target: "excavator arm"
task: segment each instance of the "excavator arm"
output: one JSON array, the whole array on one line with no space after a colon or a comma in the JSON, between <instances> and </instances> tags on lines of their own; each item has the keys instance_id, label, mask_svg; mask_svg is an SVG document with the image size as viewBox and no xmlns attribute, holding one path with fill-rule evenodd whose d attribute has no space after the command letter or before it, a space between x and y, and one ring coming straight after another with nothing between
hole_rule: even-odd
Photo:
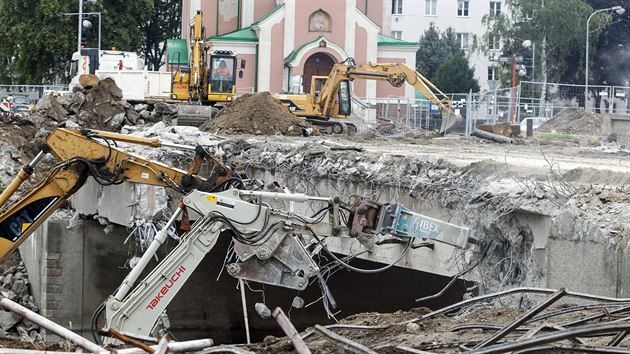
<instances>
[{"instance_id":1,"label":"excavator arm","mask_svg":"<svg viewBox=\"0 0 630 354\"><path fill-rule=\"evenodd\" d=\"M219 193L191 192L184 197L181 204L164 227L157 234L141 258L113 295L97 310L98 316L105 310L107 327L123 332L144 335L157 335L159 328L155 327L168 305L214 245L223 230L230 230L234 241L235 261L226 265L227 273L236 278L298 290L305 290L311 278L316 277L320 269L312 258L321 248L327 249L326 245L317 235L371 240L371 242L360 242L367 248L374 247L375 236L387 234L400 239L400 243L407 244L400 259L409 251L414 239L428 239L463 248L474 241L468 237L469 229L410 211L401 204L381 204L374 201L358 198L351 203L342 203L339 197L323 197L300 194L231 189ZM183 212L186 207L194 210L201 216L181 238L181 242L142 280L138 280L160 245L165 241L168 228ZM287 210L274 208L265 201L306 202L318 202L326 204L313 218ZM322 223L324 211L329 213L330 223ZM342 213L348 217L345 223L340 223ZM115 342L110 339L108 344Z\"/></svg>"},{"instance_id":2,"label":"excavator arm","mask_svg":"<svg viewBox=\"0 0 630 354\"><path fill-rule=\"evenodd\" d=\"M444 133L450 128L461 121L462 117L455 113L452 107L451 100L442 92L428 79L404 63L371 63L356 65L356 67L351 59L348 64L343 63L337 64L333 67L330 74L322 87L321 92L316 103L320 108L322 113L326 116L331 116L334 114L333 109L338 106L339 97L338 99L339 90L343 81L350 81L355 79L388 81L393 86L398 87L402 86L405 82L412 86L440 109L443 115L442 125L439 133Z\"/></svg>"},{"instance_id":3,"label":"excavator arm","mask_svg":"<svg viewBox=\"0 0 630 354\"><path fill-rule=\"evenodd\" d=\"M90 130L73 130L60 128L53 131L46 140L46 146L32 162L22 168L18 175L0 195L0 262L15 249L51 214L58 208L85 183L87 177L91 176L102 185L118 184L124 182L139 183L172 188L182 193L194 190L217 191L242 182L239 176L215 158L206 153L203 148L162 142L158 139L148 139L113 133ZM195 150L195 156L188 171L183 170L130 153L116 146L117 142L122 142L156 147L165 146ZM60 160L48 173L44 179L29 189L17 200L7 203L17 190L32 174L35 166L48 151ZM209 177L202 177L198 173L204 161L209 165Z\"/></svg>"}]
</instances>

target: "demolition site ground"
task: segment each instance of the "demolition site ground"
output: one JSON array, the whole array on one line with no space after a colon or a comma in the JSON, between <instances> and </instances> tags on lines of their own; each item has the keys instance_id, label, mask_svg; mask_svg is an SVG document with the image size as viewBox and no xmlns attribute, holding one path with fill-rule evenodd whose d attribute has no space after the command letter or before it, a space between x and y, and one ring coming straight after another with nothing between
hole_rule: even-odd
<instances>
[{"instance_id":1,"label":"demolition site ground","mask_svg":"<svg viewBox=\"0 0 630 354\"><path fill-rule=\"evenodd\" d=\"M421 306L392 313L363 313L352 315L324 328L312 326L301 334L312 353L339 353L350 347L368 353L459 352L471 350L553 294L529 294L529 287L544 288L548 282L542 269L532 263L533 236L527 227L508 215L516 210L551 216L554 220L551 234L556 237L576 238L576 219L592 225L591 238L600 238L620 247L627 245L630 228L630 196L626 193L630 180L630 151L610 137L610 118L574 110L563 112L540 128L533 137L515 139L515 144L501 144L476 138L465 139L455 136L437 137L430 133L388 125L382 130L378 123L362 125L355 136L299 136L299 132L308 125L294 117L268 95L256 94L238 100L198 130L191 128L197 140L219 138L214 151L232 166L295 174L292 191L310 193L314 191L303 180L327 178L371 185L376 196L381 188L396 189L400 196L428 200L466 225L481 242L474 250L457 258L458 270L470 269L468 276L476 285L464 292L465 302L446 313L431 314L432 310ZM103 129L173 140L191 138L177 135L173 128L176 110L169 105L131 105L121 100L114 87L97 85L79 92L41 100L36 111L2 124L0 132L0 179L6 186L23 165L36 154L47 133L56 127ZM568 351L579 346L610 347L613 335L625 331L628 325L615 325L616 313L627 316L628 302L615 302L594 296L577 300L569 296L562 302L529 317L486 346L500 352L531 348ZM15 321L1 326L0 348L29 348L37 350L70 350L70 343L44 344L32 339L33 323ZM38 310L25 286L15 286L16 278L27 279L18 284L28 285L27 274L21 274L19 259L2 265L2 294L33 310ZM262 343L225 347L226 352L237 350L259 353L292 353L296 351L288 337L279 338L268 336ZM568 328L591 333L613 333L607 337L588 336L579 340L568 340L564 337L537 342L537 332L550 336ZM475 302L474 297L520 287L524 290L506 296ZM623 335L614 345L627 348L630 343ZM374 285L374 292L396 291ZM46 172L36 171L33 180L38 181ZM273 122L274 115L282 116L281 120ZM607 326L607 332L595 326Z\"/></svg>"}]
</instances>

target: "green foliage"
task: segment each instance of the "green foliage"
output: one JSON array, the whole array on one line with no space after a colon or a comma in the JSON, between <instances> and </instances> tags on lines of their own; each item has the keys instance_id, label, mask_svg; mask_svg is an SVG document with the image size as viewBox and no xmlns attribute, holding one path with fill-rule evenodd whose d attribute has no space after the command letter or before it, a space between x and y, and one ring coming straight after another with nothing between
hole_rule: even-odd
<instances>
[{"instance_id":1,"label":"green foliage","mask_svg":"<svg viewBox=\"0 0 630 354\"><path fill-rule=\"evenodd\" d=\"M77 13L79 1L57 0L0 0L0 84L42 84L56 82L63 78L66 64L77 47L77 34L78 16L58 16L59 13ZM138 51L144 40L144 34L140 28L141 24L149 20L153 10L153 0L99 0L92 5L84 1L84 12L102 12L102 48L115 47L120 50L131 51ZM96 47L98 42L98 17L90 16L93 27L82 32L88 47Z\"/></svg>"},{"instance_id":2,"label":"green foliage","mask_svg":"<svg viewBox=\"0 0 630 354\"><path fill-rule=\"evenodd\" d=\"M441 64L436 71L431 81L444 92L455 93L466 93L472 90L472 92L479 92L480 88L478 81L474 76L474 69L470 67L470 64L468 60L463 54L459 54L448 59Z\"/></svg>"},{"instance_id":3,"label":"green foliage","mask_svg":"<svg viewBox=\"0 0 630 354\"><path fill-rule=\"evenodd\" d=\"M103 48L109 48L114 47L119 50L138 52L141 46L144 41L145 35L140 26L150 19L154 8L152 0L99 0L104 12L103 27Z\"/></svg>"},{"instance_id":4,"label":"green foliage","mask_svg":"<svg viewBox=\"0 0 630 354\"><path fill-rule=\"evenodd\" d=\"M419 48L416 57L416 70L433 82L433 76L438 68L446 59L459 54L464 55L463 50L458 46L456 34L453 28L448 28L445 32L440 32L436 27L434 23L431 23L429 28L424 33L418 42Z\"/></svg>"},{"instance_id":5,"label":"green foliage","mask_svg":"<svg viewBox=\"0 0 630 354\"><path fill-rule=\"evenodd\" d=\"M0 54L2 65L5 69L0 72L0 78L5 83L10 80L15 83L38 84L49 82L62 73L72 47L73 40L76 48L76 37L72 37L73 30L72 19L67 17L59 17L56 13L72 11L67 1L61 0L38 1L34 0L0 0Z\"/></svg>"},{"instance_id":6,"label":"green foliage","mask_svg":"<svg viewBox=\"0 0 630 354\"><path fill-rule=\"evenodd\" d=\"M141 28L145 36L145 41L142 43L141 50L142 55L146 60L149 70L159 70L161 66L165 63L165 59L164 55L166 50L165 43L167 39L180 37L181 27L180 25L181 21L182 1L178 0L153 0L153 12L150 19L141 24Z\"/></svg>"},{"instance_id":7,"label":"green foliage","mask_svg":"<svg viewBox=\"0 0 630 354\"><path fill-rule=\"evenodd\" d=\"M502 38L503 47L502 55L508 56L514 53L521 55L526 54L522 46L523 40L529 40L536 45L537 71L540 72L542 62L545 61L548 81L583 82L583 76L586 29L586 20L593 11L592 7L582 0L506 0L506 4L510 9L509 13L505 12L495 16L484 16L482 22L489 28L482 39L478 49L486 54L490 53L489 43L492 37ZM590 20L590 39L597 38L603 24L609 17L605 14L599 14Z\"/></svg>"}]
</instances>

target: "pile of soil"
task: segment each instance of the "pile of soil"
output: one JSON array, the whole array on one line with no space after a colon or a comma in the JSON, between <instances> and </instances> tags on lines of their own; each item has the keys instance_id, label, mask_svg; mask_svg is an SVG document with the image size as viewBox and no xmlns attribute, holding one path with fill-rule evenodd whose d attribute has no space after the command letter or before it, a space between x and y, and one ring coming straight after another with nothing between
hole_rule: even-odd
<instances>
[{"instance_id":1,"label":"pile of soil","mask_svg":"<svg viewBox=\"0 0 630 354\"><path fill-rule=\"evenodd\" d=\"M304 120L292 114L280 101L276 99L268 92L260 92L262 93L248 94L241 96L222 110L219 114L200 126L199 130L223 134L245 134L268 135L302 135L302 128L309 128L312 126Z\"/></svg>"},{"instance_id":2,"label":"pile of soil","mask_svg":"<svg viewBox=\"0 0 630 354\"><path fill-rule=\"evenodd\" d=\"M587 112L580 108L567 108L558 113L551 119L544 123L538 128L538 132L552 132L572 134L591 135L608 135L611 131L611 120L609 114L599 114Z\"/></svg>"}]
</instances>

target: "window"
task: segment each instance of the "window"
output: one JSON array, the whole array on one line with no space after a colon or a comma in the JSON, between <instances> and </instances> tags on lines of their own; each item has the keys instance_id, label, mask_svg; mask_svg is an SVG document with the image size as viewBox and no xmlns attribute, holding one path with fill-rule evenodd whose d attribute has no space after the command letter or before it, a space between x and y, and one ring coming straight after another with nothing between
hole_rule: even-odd
<instances>
[{"instance_id":1,"label":"window","mask_svg":"<svg viewBox=\"0 0 630 354\"><path fill-rule=\"evenodd\" d=\"M437 12L437 0L425 0L425 15L430 16L436 16Z\"/></svg>"},{"instance_id":2,"label":"window","mask_svg":"<svg viewBox=\"0 0 630 354\"><path fill-rule=\"evenodd\" d=\"M499 37L495 36L490 36L489 39L488 48L491 50L500 50L500 42Z\"/></svg>"},{"instance_id":3,"label":"window","mask_svg":"<svg viewBox=\"0 0 630 354\"><path fill-rule=\"evenodd\" d=\"M457 33L457 42L459 47L464 50L468 48L469 44L469 34L467 33Z\"/></svg>"},{"instance_id":4,"label":"window","mask_svg":"<svg viewBox=\"0 0 630 354\"><path fill-rule=\"evenodd\" d=\"M490 10L489 12L492 17L501 13L501 2L497 1L490 1Z\"/></svg>"},{"instance_id":5,"label":"window","mask_svg":"<svg viewBox=\"0 0 630 354\"><path fill-rule=\"evenodd\" d=\"M397 15L403 14L402 13L403 0L392 0L392 14Z\"/></svg>"},{"instance_id":6,"label":"window","mask_svg":"<svg viewBox=\"0 0 630 354\"><path fill-rule=\"evenodd\" d=\"M458 16L462 16L466 17L469 16L469 0L458 0L457 15Z\"/></svg>"},{"instance_id":7,"label":"window","mask_svg":"<svg viewBox=\"0 0 630 354\"><path fill-rule=\"evenodd\" d=\"M391 31L391 37L401 40L399 39L402 39L402 31Z\"/></svg>"},{"instance_id":8,"label":"window","mask_svg":"<svg viewBox=\"0 0 630 354\"><path fill-rule=\"evenodd\" d=\"M497 68L493 66L489 66L487 69L488 76L488 80L498 80Z\"/></svg>"}]
</instances>

